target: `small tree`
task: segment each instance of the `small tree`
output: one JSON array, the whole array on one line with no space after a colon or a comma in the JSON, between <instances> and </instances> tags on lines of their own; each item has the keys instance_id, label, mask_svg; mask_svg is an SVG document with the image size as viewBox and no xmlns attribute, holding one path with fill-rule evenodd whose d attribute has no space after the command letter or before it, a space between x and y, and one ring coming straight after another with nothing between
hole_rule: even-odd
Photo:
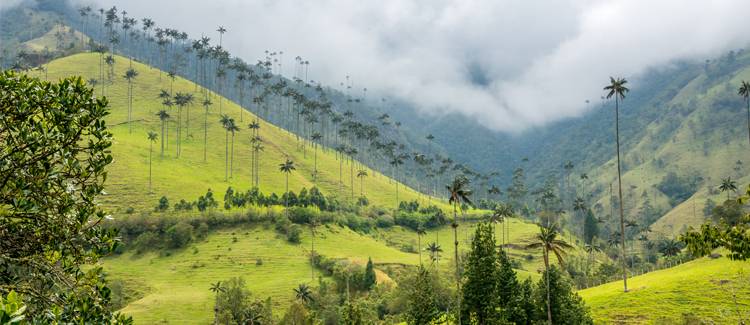
<instances>
[{"instance_id":1,"label":"small tree","mask_svg":"<svg viewBox=\"0 0 750 325\"><path fill-rule=\"evenodd\" d=\"M374 266L372 261L371 258L368 258L368 262L366 266L363 279L363 283L364 287L368 290L372 289L376 284L376 275L374 271Z\"/></svg>"},{"instance_id":2,"label":"small tree","mask_svg":"<svg viewBox=\"0 0 750 325\"><path fill-rule=\"evenodd\" d=\"M435 286L436 280L429 270L423 267L419 267L413 281L406 284L408 285L407 304L405 313L405 317L407 324L414 324L418 325L425 324L431 324L437 321L441 316L441 311L439 307Z\"/></svg>"}]
</instances>

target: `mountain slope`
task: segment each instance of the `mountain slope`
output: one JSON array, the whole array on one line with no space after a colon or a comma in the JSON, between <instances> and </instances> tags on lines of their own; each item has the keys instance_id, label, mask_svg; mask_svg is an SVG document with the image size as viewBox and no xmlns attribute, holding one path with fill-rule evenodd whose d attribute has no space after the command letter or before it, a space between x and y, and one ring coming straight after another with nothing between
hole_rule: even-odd
<instances>
[{"instance_id":1,"label":"mountain slope","mask_svg":"<svg viewBox=\"0 0 750 325\"><path fill-rule=\"evenodd\" d=\"M732 261L726 258L711 259L703 258L674 267L631 278L628 281L630 292L622 293L622 282L614 282L578 292L590 307L596 323L646 323L650 324L703 323L738 323L741 316L746 322L750 317L748 310L750 303L750 265L746 262Z\"/></svg>"},{"instance_id":2,"label":"mountain slope","mask_svg":"<svg viewBox=\"0 0 750 325\"><path fill-rule=\"evenodd\" d=\"M172 85L166 74L137 62L132 62L132 67L139 73L134 82L132 134L127 123L127 83L123 77L130 64L129 59L116 56L111 78L104 64L105 93L112 113L107 120L114 137L112 152L114 158L106 185L107 194L101 202L118 213L132 207L138 212L151 210L163 194L173 202L182 199L191 201L206 193L209 188L214 190L220 200L228 186L243 191L250 189L250 130L246 127L255 117L250 113L242 110L234 103L223 98L220 111L219 99L214 95L208 116L208 139L207 162L203 161L203 135L204 111L200 104L202 97L193 83L177 77ZM326 196L336 196L344 200L359 197L362 180L355 177L359 166L354 166L352 175L352 166L346 161L340 162L332 150L319 147L317 151L318 181L314 184L312 174L314 169L315 153L310 145L305 152L297 146L297 140L291 133L260 120L260 132L265 150L260 153L260 189L267 194L275 193L279 195L285 191L285 178L277 166L287 158L294 160L297 170L289 174L289 189L297 192L303 187L310 188L316 184ZM149 142L146 136L148 131L161 132L159 119L155 114L163 108L157 96L160 90L172 88L172 92L192 93L196 99L196 104L189 108L189 129L187 106L183 113L183 133L181 158L176 157L176 127L177 107L169 109L171 117L164 156L160 156L160 140L153 144L153 194L148 194ZM47 66L50 80L66 76L81 75L84 79L99 78L99 54L83 53L52 61ZM396 207L396 181L366 167L369 176L364 179L363 189L371 204L390 207ZM226 133L219 124L220 113L227 114L235 119L240 129L235 136L233 177L225 183ZM428 200L424 196L399 184L399 201ZM96 92L101 93L101 81ZM341 175L343 185L338 183Z\"/></svg>"}]
</instances>

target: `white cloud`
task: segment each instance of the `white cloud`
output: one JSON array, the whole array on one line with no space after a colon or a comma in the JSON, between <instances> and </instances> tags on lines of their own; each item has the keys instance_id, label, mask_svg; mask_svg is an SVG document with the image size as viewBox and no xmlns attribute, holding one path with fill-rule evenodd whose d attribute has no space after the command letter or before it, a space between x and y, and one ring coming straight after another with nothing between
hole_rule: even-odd
<instances>
[{"instance_id":1,"label":"white cloud","mask_svg":"<svg viewBox=\"0 0 750 325\"><path fill-rule=\"evenodd\" d=\"M205 33L217 40L216 26L223 25L230 30L224 37L224 44L233 53L253 63L267 49L285 51L284 73L292 74L293 57L299 55L310 61L311 78L336 86L350 74L356 89L366 87L379 96L396 97L412 103L421 111L429 113L460 112L495 130L518 131L567 117L580 115L585 109L584 100L598 98L610 74L632 78L647 69L678 59L703 59L729 49L744 46L750 39L750 21L744 15L750 11L750 1L736 0L611 0L607 1L563 0L546 1L538 0L363 0L355 1L333 0L224 0L202 1L176 0L101 0L96 3L105 6L117 5L134 16L149 16L160 24L184 30L195 37Z\"/></svg>"}]
</instances>

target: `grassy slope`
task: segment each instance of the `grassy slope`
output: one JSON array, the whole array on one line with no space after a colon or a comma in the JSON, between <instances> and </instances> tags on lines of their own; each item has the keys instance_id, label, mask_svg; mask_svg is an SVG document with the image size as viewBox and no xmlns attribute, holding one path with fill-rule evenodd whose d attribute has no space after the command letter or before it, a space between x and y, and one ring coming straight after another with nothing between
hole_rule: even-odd
<instances>
[{"instance_id":1,"label":"grassy slope","mask_svg":"<svg viewBox=\"0 0 750 325\"><path fill-rule=\"evenodd\" d=\"M738 318L736 311L740 310L745 320L750 319L750 272L750 263L733 261L725 258L715 259L703 258L672 268L649 273L629 279L630 292L622 293L622 282L614 282L578 292L589 306L597 323L650 323L669 324L680 323L683 314L692 314L705 321L709 320L716 323L737 323ZM737 293L738 305L733 304L732 291Z\"/></svg>"},{"instance_id":2,"label":"grassy slope","mask_svg":"<svg viewBox=\"0 0 750 325\"><path fill-rule=\"evenodd\" d=\"M148 168L149 142L145 139L148 131L160 132L160 121L154 114L163 107L157 97L160 89L170 89L170 79L157 70L133 61L133 68L139 72L134 85L133 116L133 131L129 134L127 122L127 84L123 77L129 63L127 58L117 57L111 82L107 81L105 94L110 101L111 113L107 120L114 135L113 155L114 161L110 168L106 190L110 194L101 200L116 216L130 206L138 212L151 210L163 194L174 203L180 199L195 200L209 188L215 191L220 199L228 186L244 191L250 188L250 132L247 126L254 116L248 112L240 113L240 107L223 99L223 112L236 119L241 130L237 133L235 143L234 176L229 182L224 182L225 162L225 133L219 123L219 99L214 96L208 119L208 162L203 162L203 109L200 105L202 99L194 84L179 77L175 79L173 91L194 93L197 102L190 110L190 128L188 133L186 122L187 108L183 112L183 147L181 157L176 159L175 146L177 107L171 108L172 121L170 125L168 146L162 159L159 154L159 142L154 144L153 172L153 194L148 194ZM289 188L296 192L303 187L312 188L313 152L309 147L306 154L297 148L295 137L286 131L261 121L260 135L264 140L265 151L260 154L260 185L262 191L280 193L285 192L285 179L278 166L287 156L295 162L298 169L289 176ZM50 80L73 75L81 75L86 80L99 77L99 55L91 53L83 53L52 61L48 65ZM368 169L370 176L365 179L365 191L370 203L385 206L395 206L396 182L377 172ZM338 194L339 163L332 151L318 149L319 188L327 195ZM343 197L350 197L350 169L345 161L343 167ZM418 193L399 184L399 200L413 200L418 198ZM359 195L360 183L355 177L354 184L355 195Z\"/></svg>"},{"instance_id":3,"label":"grassy slope","mask_svg":"<svg viewBox=\"0 0 750 325\"><path fill-rule=\"evenodd\" d=\"M277 315L283 313L293 297L292 289L301 283L312 283L308 257L311 241L308 230L303 234L301 245L291 245L272 229L257 225L244 228L228 229L212 233L207 240L195 243L185 249L173 252L168 256L150 252L139 256L131 252L105 260L102 264L112 279L121 280L128 284L142 289L143 297L131 303L121 311L132 316L138 323L151 323L169 320L174 323L205 323L210 321L213 296L208 289L211 283L237 276L243 276L256 297L272 297ZM398 227L385 230L381 229L371 235L362 235L334 225L328 225L320 229L315 241L315 250L326 257L345 258L358 263L365 263L368 257L372 258L378 269L390 264L418 265L418 254L404 252L396 248L404 244L416 245L416 234ZM452 273L453 248L447 244L452 242L452 229L447 226L436 231L444 251L440 269L447 274ZM538 278L537 270L542 267L540 253L533 251L525 252L519 249L511 249L511 255L518 257L529 254L536 256L530 261L524 261L522 270L518 270L519 278ZM511 223L511 242L522 243L528 241L535 230L534 225L514 219ZM463 237L474 228L472 224L461 225L459 237ZM424 247L428 241L434 241L435 232L428 232L421 243ZM461 251L470 247L461 239ZM258 258L264 262L262 266L255 265ZM423 253L423 259L427 264L428 254Z\"/></svg>"},{"instance_id":4,"label":"grassy slope","mask_svg":"<svg viewBox=\"0 0 750 325\"><path fill-rule=\"evenodd\" d=\"M88 38L78 31L74 30L71 33L71 28L67 26L58 24L45 34L37 38L28 41L21 44L28 50L36 52L41 52L45 50L53 51L57 49L58 40L55 34L60 33L62 36L62 44L67 48L72 43L74 46L74 50L81 50L84 44L88 43Z\"/></svg>"}]
</instances>

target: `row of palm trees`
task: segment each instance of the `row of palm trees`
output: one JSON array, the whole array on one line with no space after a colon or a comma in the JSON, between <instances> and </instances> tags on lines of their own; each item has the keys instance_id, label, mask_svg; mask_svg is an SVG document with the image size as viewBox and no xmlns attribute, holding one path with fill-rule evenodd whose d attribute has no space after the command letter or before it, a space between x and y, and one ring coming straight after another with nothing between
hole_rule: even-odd
<instances>
[{"instance_id":1,"label":"row of palm trees","mask_svg":"<svg viewBox=\"0 0 750 325\"><path fill-rule=\"evenodd\" d=\"M436 186L441 180L460 174L481 181L479 186L486 186L492 176L481 174L432 151L433 135L426 135L428 154L413 153L406 146L390 139L397 138L399 122L391 122L386 113L373 124L355 119L355 111L366 105L366 87L360 97L352 96L353 81L348 77L344 93L337 93L308 78L309 61L295 56L295 73L290 81L282 76L283 51L266 51L265 57L252 66L237 58L232 58L223 46L223 37L227 30L223 25L218 28L219 44L211 47L209 36L190 41L185 33L169 28L159 28L151 18L145 18L140 21L142 30L135 28L140 23L115 7L100 10L98 15L89 8L83 7L81 11L80 27L87 28L98 18L102 25L101 29L91 31L94 38L109 43L105 51L112 53L118 51L166 70L173 82L177 74L193 79L209 104L214 95L218 97L220 115L224 114L221 94L236 99L240 106L252 109L261 117L294 132L304 153L309 146L314 147L315 171L317 173L317 149L320 144L324 150L335 147L338 158L354 162L354 156L359 161L350 167L365 170L363 163L391 174L396 180L411 182L426 192L437 193ZM410 161L410 178L403 179L403 165ZM227 87L229 80L235 80L234 87ZM172 105L180 106L173 98L169 98ZM252 99L252 105L247 105L247 97ZM186 68L194 65L194 71ZM244 118L241 111L239 122ZM343 176L338 180L343 185ZM189 113L191 103L186 106ZM336 105L333 98L340 100ZM354 189L349 193L354 197Z\"/></svg>"}]
</instances>

